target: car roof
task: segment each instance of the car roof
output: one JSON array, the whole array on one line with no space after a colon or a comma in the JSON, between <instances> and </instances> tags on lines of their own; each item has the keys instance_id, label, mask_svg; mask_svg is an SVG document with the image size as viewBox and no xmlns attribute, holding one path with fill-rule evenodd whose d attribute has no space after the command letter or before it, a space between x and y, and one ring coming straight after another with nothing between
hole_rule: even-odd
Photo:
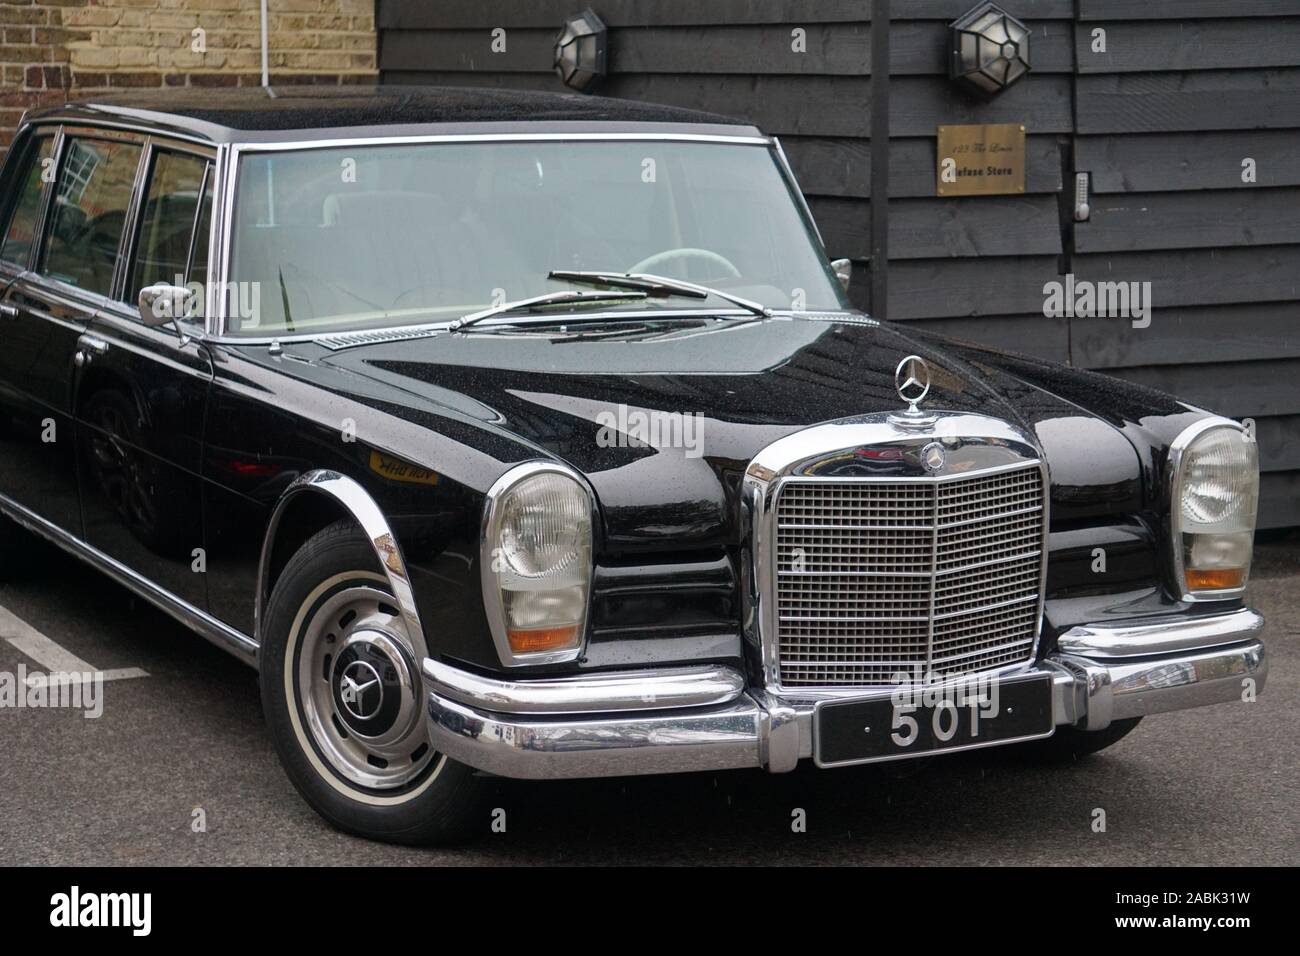
<instances>
[{"instance_id":1,"label":"car roof","mask_svg":"<svg viewBox=\"0 0 1300 956\"><path fill-rule=\"evenodd\" d=\"M87 97L59 107L31 113L30 121L62 120L117 123L180 134L217 143L453 133L472 126L475 132L518 130L523 123L529 129L573 130L578 126L629 131L652 123L657 131L676 126L687 132L733 135L761 135L756 128L742 120L677 107L571 93L485 88L338 85L223 88L180 88Z\"/></svg>"}]
</instances>

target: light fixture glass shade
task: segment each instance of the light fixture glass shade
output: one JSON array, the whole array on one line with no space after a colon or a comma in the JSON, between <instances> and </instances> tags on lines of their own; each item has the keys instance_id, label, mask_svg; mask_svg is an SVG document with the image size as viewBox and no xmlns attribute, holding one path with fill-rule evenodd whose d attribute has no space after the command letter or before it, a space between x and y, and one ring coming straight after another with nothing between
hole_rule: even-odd
<instances>
[{"instance_id":1,"label":"light fixture glass shade","mask_svg":"<svg viewBox=\"0 0 1300 956\"><path fill-rule=\"evenodd\" d=\"M984 95L995 95L1018 80L1030 71L1030 31L1026 25L994 4L986 2L979 5L951 24L950 79Z\"/></svg>"},{"instance_id":2,"label":"light fixture glass shade","mask_svg":"<svg viewBox=\"0 0 1300 956\"><path fill-rule=\"evenodd\" d=\"M554 66L557 74L565 85L581 92L590 91L606 74L607 27L590 8L566 21L556 38L554 49Z\"/></svg>"}]
</instances>

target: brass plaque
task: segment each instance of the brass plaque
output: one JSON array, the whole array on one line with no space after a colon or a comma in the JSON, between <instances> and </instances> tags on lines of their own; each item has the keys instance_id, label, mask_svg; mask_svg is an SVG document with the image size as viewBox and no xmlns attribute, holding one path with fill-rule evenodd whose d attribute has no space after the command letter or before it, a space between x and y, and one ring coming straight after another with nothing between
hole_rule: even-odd
<instances>
[{"instance_id":1,"label":"brass plaque","mask_svg":"<svg viewBox=\"0 0 1300 956\"><path fill-rule=\"evenodd\" d=\"M1025 125L1012 124L937 126L936 186L938 196L1023 194L1025 179Z\"/></svg>"}]
</instances>

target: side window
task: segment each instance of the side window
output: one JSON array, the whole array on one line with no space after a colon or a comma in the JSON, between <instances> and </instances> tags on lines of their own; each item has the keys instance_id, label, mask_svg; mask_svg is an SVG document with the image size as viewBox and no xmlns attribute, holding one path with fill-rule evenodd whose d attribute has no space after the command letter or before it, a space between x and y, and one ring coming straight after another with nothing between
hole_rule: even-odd
<instances>
[{"instance_id":1,"label":"side window","mask_svg":"<svg viewBox=\"0 0 1300 956\"><path fill-rule=\"evenodd\" d=\"M203 158L180 153L160 151L155 154L142 209L134 263L124 297L132 303L141 288L158 283L186 285L193 273L189 266L192 239L195 235L207 161ZM195 244L195 254L203 256L206 270L206 225L201 225L200 242ZM209 203L208 193L202 198L205 206ZM207 208L203 212L203 223L207 222Z\"/></svg>"},{"instance_id":2,"label":"side window","mask_svg":"<svg viewBox=\"0 0 1300 956\"><path fill-rule=\"evenodd\" d=\"M0 260L26 268L36 237L35 232L40 211L44 184L52 172L51 163L53 136L42 136L30 144L19 172L13 183L14 197L11 214L0 249Z\"/></svg>"},{"instance_id":3,"label":"side window","mask_svg":"<svg viewBox=\"0 0 1300 956\"><path fill-rule=\"evenodd\" d=\"M59 173L40 272L51 277L101 295L110 293L119 244L141 152L138 144L74 137L68 143Z\"/></svg>"}]
</instances>

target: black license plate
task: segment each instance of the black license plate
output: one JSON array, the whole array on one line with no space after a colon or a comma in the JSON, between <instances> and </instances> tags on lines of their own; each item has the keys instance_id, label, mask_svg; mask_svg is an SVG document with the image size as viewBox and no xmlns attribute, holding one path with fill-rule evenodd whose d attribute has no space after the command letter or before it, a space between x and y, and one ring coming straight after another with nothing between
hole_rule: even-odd
<instances>
[{"instance_id":1,"label":"black license plate","mask_svg":"<svg viewBox=\"0 0 1300 956\"><path fill-rule=\"evenodd\" d=\"M814 759L822 767L906 758L1049 736L1054 730L1051 675L1034 675L936 687L906 687L874 698L819 702L814 715Z\"/></svg>"}]
</instances>

